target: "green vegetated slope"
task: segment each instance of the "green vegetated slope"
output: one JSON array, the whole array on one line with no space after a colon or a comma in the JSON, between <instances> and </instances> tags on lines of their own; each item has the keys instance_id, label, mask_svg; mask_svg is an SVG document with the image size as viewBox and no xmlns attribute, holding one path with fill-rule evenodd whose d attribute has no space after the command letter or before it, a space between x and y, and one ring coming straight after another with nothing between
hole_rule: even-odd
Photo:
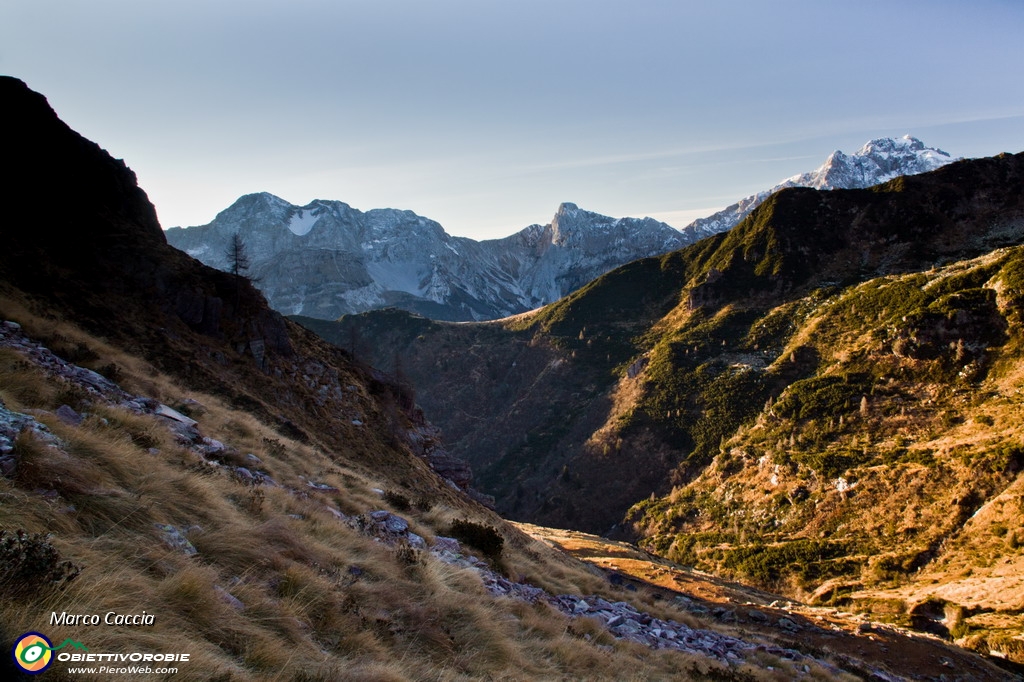
<instances>
[{"instance_id":1,"label":"green vegetated slope","mask_svg":"<svg viewBox=\"0 0 1024 682\"><path fill-rule=\"evenodd\" d=\"M822 192L800 189L779 192L733 230L670 255L631 263L537 313L485 325L445 325L401 316L404 335L391 331L390 311L342 319L334 330L375 329L378 360L397 359L428 415L443 427L454 450L472 462L481 488L497 497L499 510L517 519L606 532L629 510L626 524L649 548L672 558L806 596L839 600L876 586L894 586L940 564L956 567L928 580L947 581L952 571L979 570L1014 558L1024 530L1012 519L1022 452L1020 402L1022 236L1024 232L1024 155L959 162L932 174L899 179L868 190ZM978 528L979 511L995 501L1006 511L991 515L992 529Z\"/></svg>"},{"instance_id":2,"label":"green vegetated slope","mask_svg":"<svg viewBox=\"0 0 1024 682\"><path fill-rule=\"evenodd\" d=\"M1021 585L1001 580L1001 569L1021 566L1021 472L1024 467L1021 320L1024 286L1024 247L1012 247L922 272L876 278L859 285L828 288L757 318L737 345L751 357L702 368L718 386L744 385L742 393L724 396L719 419L736 421L703 445L706 464L694 478L680 479L669 494L639 502L628 517L646 547L670 558L814 600L872 608L883 602L893 618L911 625L913 607L935 595L966 608L969 614L1022 608ZM901 592L895 602L880 595L856 597L866 589ZM901 590L909 582L924 585L923 590ZM964 636L970 628L964 623L955 634Z\"/></svg>"},{"instance_id":3,"label":"green vegetated slope","mask_svg":"<svg viewBox=\"0 0 1024 682\"><path fill-rule=\"evenodd\" d=\"M497 498L499 510L517 519L604 532L619 522L631 503L697 476L739 425L755 418L769 397L778 396L789 383L814 375L820 360L811 344L785 352L793 332L791 318L819 297L880 275L927 269L940 262L976 256L1015 242L1019 236L1019 155L956 164L935 174L899 179L870 190L821 192L799 189L779 192L732 231L662 257L639 261L607 274L563 300L529 315L486 324L442 324L387 311L351 316L315 328L344 347L354 338L374 338L364 351L379 367L396 368L416 387L418 404L444 431L449 447L472 464L480 487Z\"/></svg>"},{"instance_id":4,"label":"green vegetated slope","mask_svg":"<svg viewBox=\"0 0 1024 682\"><path fill-rule=\"evenodd\" d=\"M429 426L412 406L407 392L320 338L275 314L248 282L206 267L166 245L153 209L127 167L64 125L40 96L15 79L1 78L5 178L0 194L9 213L0 229L0 611L0 639L9 647L22 632L42 631L56 644L70 638L97 652L186 652L192 659L177 666L182 679L237 680L567 679L582 676L604 679L752 679L785 662L761 651L750 665L729 665L700 655L660 651L616 638L597 620L572 619L547 604L495 596L480 579L482 570L528 582L553 594L602 595L609 601L631 600L642 610L680 621L689 617L640 593L626 593L578 562L526 536L443 480L428 465ZM53 614L149 614L152 625L84 627L51 622ZM425 549L454 534L464 542L454 560L443 561ZM55 664L46 679L101 679L104 674L71 675ZM5 679L17 679L12 658L0 662ZM812 661L811 672L821 678L825 670ZM489 559L471 563L470 551Z\"/></svg>"}]
</instances>

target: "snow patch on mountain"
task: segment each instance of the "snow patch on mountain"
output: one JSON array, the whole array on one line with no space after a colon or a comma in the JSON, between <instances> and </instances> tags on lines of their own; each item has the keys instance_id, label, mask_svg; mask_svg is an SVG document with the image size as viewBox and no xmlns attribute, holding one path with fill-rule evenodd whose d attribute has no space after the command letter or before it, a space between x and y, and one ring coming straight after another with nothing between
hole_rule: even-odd
<instances>
[{"instance_id":1,"label":"snow patch on mountain","mask_svg":"<svg viewBox=\"0 0 1024 682\"><path fill-rule=\"evenodd\" d=\"M747 197L708 217L696 220L681 231L693 241L731 229L766 199L778 190L790 187L809 187L823 190L864 188L883 183L902 175L914 175L935 170L956 160L943 150L925 146L922 141L909 135L898 138L882 138L869 141L851 156L837 149L827 158L824 164L815 170L788 178L772 188Z\"/></svg>"},{"instance_id":2,"label":"snow patch on mountain","mask_svg":"<svg viewBox=\"0 0 1024 682\"><path fill-rule=\"evenodd\" d=\"M298 236L304 236L311 230L317 221L318 217L313 210L308 210L300 209L293 214L288 223L287 228L294 234Z\"/></svg>"},{"instance_id":3,"label":"snow patch on mountain","mask_svg":"<svg viewBox=\"0 0 1024 682\"><path fill-rule=\"evenodd\" d=\"M479 241L448 235L438 223L407 210L379 209L362 212L341 202L318 200L300 208L268 193L245 195L205 226L168 229L167 242L214 267L228 270L227 247L233 233L241 235L251 263L251 274L273 307L286 313L333 319L345 314L389 306L402 307L440 320L486 320L520 313L556 300L609 270L634 259L681 248L686 242L676 229L651 219L612 218L580 209L574 204L562 204L549 225L534 225L504 239Z\"/></svg>"},{"instance_id":4,"label":"snow patch on mountain","mask_svg":"<svg viewBox=\"0 0 1024 682\"><path fill-rule=\"evenodd\" d=\"M362 212L340 201L316 200L305 206L296 206L267 192L242 196L206 226L166 230L167 242L213 267L229 271L227 252L232 235L241 234L251 265L250 273L274 309L331 320L344 314L391 306L403 308L432 318L457 321L494 319L520 313L555 301L610 270L635 259L671 252L712 234L732 228L773 192L786 187L802 186L826 189L867 187L899 176L931 171L953 161L950 155L910 136L872 140L851 156L837 150L816 170L789 178L772 188L746 198L679 231L651 218L613 218L585 210L573 203L561 203L548 225L533 224L506 238L481 241L448 235L438 223L407 210L378 209Z\"/></svg>"}]
</instances>

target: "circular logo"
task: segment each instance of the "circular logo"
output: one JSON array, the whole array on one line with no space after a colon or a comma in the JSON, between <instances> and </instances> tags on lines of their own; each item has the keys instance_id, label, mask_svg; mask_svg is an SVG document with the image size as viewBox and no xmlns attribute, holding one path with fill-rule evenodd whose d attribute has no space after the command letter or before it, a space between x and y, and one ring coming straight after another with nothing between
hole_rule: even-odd
<instances>
[{"instance_id":1,"label":"circular logo","mask_svg":"<svg viewBox=\"0 0 1024 682\"><path fill-rule=\"evenodd\" d=\"M53 661L52 643L47 637L37 632L28 632L19 637L12 649L12 656L17 666L29 674L39 674L48 668Z\"/></svg>"}]
</instances>

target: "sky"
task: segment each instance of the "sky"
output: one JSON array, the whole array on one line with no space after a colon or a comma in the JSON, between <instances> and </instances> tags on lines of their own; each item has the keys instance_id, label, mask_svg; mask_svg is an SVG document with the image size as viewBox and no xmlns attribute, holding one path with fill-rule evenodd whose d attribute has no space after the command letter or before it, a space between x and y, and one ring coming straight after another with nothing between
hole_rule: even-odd
<instances>
[{"instance_id":1,"label":"sky","mask_svg":"<svg viewBox=\"0 0 1024 682\"><path fill-rule=\"evenodd\" d=\"M872 138L909 134L959 157L1024 151L1024 0L714 0L245 0L0 0L0 73L17 77L44 95L68 125L128 163L153 202L164 227L206 224L243 194L268 191L300 206L314 199L337 199L360 209L405 208L440 222L449 233L481 239L502 237L533 223L548 223L562 201L610 216L656 217L678 228L794 174L817 168L835 148L851 153Z\"/></svg>"}]
</instances>

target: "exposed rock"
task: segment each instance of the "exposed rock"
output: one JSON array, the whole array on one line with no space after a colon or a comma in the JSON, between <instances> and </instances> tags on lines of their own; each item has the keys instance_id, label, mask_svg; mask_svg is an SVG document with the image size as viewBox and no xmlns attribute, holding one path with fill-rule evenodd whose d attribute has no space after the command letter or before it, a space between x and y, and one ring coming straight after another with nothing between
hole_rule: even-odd
<instances>
[{"instance_id":1,"label":"exposed rock","mask_svg":"<svg viewBox=\"0 0 1024 682\"><path fill-rule=\"evenodd\" d=\"M335 493L340 492L338 488L325 483L308 480L306 483L308 487L322 492Z\"/></svg>"},{"instance_id":2,"label":"exposed rock","mask_svg":"<svg viewBox=\"0 0 1024 682\"><path fill-rule=\"evenodd\" d=\"M755 622L762 623L768 622L768 616L764 613L760 611L755 609L751 609L746 614L749 619Z\"/></svg>"},{"instance_id":3,"label":"exposed rock","mask_svg":"<svg viewBox=\"0 0 1024 682\"><path fill-rule=\"evenodd\" d=\"M245 611L245 604L221 586L216 585L214 586L219 598L237 611Z\"/></svg>"},{"instance_id":4,"label":"exposed rock","mask_svg":"<svg viewBox=\"0 0 1024 682\"><path fill-rule=\"evenodd\" d=\"M408 543L413 549L422 550L428 550L428 545L424 538L410 531L407 534Z\"/></svg>"},{"instance_id":5,"label":"exposed rock","mask_svg":"<svg viewBox=\"0 0 1024 682\"><path fill-rule=\"evenodd\" d=\"M802 628L792 620L786 617L778 619L778 626L786 630L793 632L799 631Z\"/></svg>"},{"instance_id":6,"label":"exposed rock","mask_svg":"<svg viewBox=\"0 0 1024 682\"><path fill-rule=\"evenodd\" d=\"M195 427L198 422L165 405L160 403L154 412L156 415L170 419L183 424L188 427Z\"/></svg>"},{"instance_id":7,"label":"exposed rock","mask_svg":"<svg viewBox=\"0 0 1024 682\"><path fill-rule=\"evenodd\" d=\"M83 421L84 417L69 406L65 404L57 408L55 415L64 423L75 426L79 425Z\"/></svg>"},{"instance_id":8,"label":"exposed rock","mask_svg":"<svg viewBox=\"0 0 1024 682\"><path fill-rule=\"evenodd\" d=\"M255 477L251 471L244 467L234 467L234 475L243 483L252 483L256 481Z\"/></svg>"},{"instance_id":9,"label":"exposed rock","mask_svg":"<svg viewBox=\"0 0 1024 682\"><path fill-rule=\"evenodd\" d=\"M185 536L183 532L173 525L156 523L154 527L161 531L161 537L164 543L173 549L178 550L189 556L197 555L198 551L192 543Z\"/></svg>"},{"instance_id":10,"label":"exposed rock","mask_svg":"<svg viewBox=\"0 0 1024 682\"><path fill-rule=\"evenodd\" d=\"M17 468L17 458L14 452L14 444L19 435L25 431L30 432L43 443L57 447L61 447L62 443L47 427L31 416L11 411L0 400L0 473L5 476L13 476Z\"/></svg>"},{"instance_id":11,"label":"exposed rock","mask_svg":"<svg viewBox=\"0 0 1024 682\"><path fill-rule=\"evenodd\" d=\"M409 526L408 522L401 517L385 510L380 510L369 513L371 519L383 526L386 531L393 534L398 534L403 533L408 530Z\"/></svg>"},{"instance_id":12,"label":"exposed rock","mask_svg":"<svg viewBox=\"0 0 1024 682\"><path fill-rule=\"evenodd\" d=\"M457 554L461 552L461 546L458 540L452 538L440 536L435 536L435 543L434 547L443 550Z\"/></svg>"},{"instance_id":13,"label":"exposed rock","mask_svg":"<svg viewBox=\"0 0 1024 682\"><path fill-rule=\"evenodd\" d=\"M440 431L430 424L423 423L406 432L406 440L414 453L426 459L432 469L442 477L451 481L462 490L470 487L473 477L472 470L467 462L448 453L442 442Z\"/></svg>"}]
</instances>

